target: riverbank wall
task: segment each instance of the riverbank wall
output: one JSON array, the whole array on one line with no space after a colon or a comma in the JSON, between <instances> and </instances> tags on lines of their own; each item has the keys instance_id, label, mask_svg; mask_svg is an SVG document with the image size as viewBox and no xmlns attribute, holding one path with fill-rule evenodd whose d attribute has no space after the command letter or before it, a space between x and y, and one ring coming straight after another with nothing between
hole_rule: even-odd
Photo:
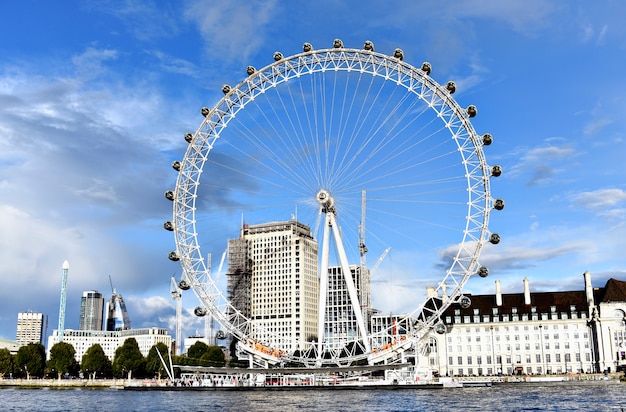
<instances>
[{"instance_id":1,"label":"riverbank wall","mask_svg":"<svg viewBox=\"0 0 626 412\"><path fill-rule=\"evenodd\" d=\"M41 388L57 388L61 389L66 388L78 388L76 387L93 388L124 387L132 380L122 379L97 379L93 380L87 379L15 379L0 379L0 388L7 387Z\"/></svg>"}]
</instances>

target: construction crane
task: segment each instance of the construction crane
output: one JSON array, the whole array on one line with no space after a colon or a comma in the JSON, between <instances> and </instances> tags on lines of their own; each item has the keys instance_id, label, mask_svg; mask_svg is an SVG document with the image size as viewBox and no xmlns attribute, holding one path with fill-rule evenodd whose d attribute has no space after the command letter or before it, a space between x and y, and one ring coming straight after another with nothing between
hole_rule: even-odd
<instances>
[{"instance_id":1,"label":"construction crane","mask_svg":"<svg viewBox=\"0 0 626 412\"><path fill-rule=\"evenodd\" d=\"M362 268L366 268L366 254L368 250L365 243L365 226L366 204L366 191L364 188L362 191L362 202L361 219L360 223L358 227L359 235L359 242L360 264Z\"/></svg>"},{"instance_id":2,"label":"construction crane","mask_svg":"<svg viewBox=\"0 0 626 412\"><path fill-rule=\"evenodd\" d=\"M172 276L171 281L170 293L172 298L176 303L176 314L175 347L175 355L181 355L182 323L182 291L176 281L174 276Z\"/></svg>"},{"instance_id":3,"label":"construction crane","mask_svg":"<svg viewBox=\"0 0 626 412\"><path fill-rule=\"evenodd\" d=\"M370 275L371 277L378 268L386 256L389 252L391 248L392 247L389 247L385 249L377 261L374 265L370 270Z\"/></svg>"},{"instance_id":4,"label":"construction crane","mask_svg":"<svg viewBox=\"0 0 626 412\"><path fill-rule=\"evenodd\" d=\"M366 206L366 190L362 189L361 216L361 220L358 227L359 237L359 243L358 245L360 257L360 283L359 288L361 292L361 300L360 304L363 312L363 318L369 319L368 312L370 309L370 273L366 266L366 255L368 251L365 241L365 228Z\"/></svg>"},{"instance_id":5,"label":"construction crane","mask_svg":"<svg viewBox=\"0 0 626 412\"><path fill-rule=\"evenodd\" d=\"M210 314L205 319L205 335L210 345L215 345L215 338L216 334L214 326L214 317ZM221 276L223 267L227 254L227 248L222 254L218 268L217 272L214 279L215 284L218 284ZM211 259L211 254L208 255L209 263ZM209 268L210 271L210 265Z\"/></svg>"}]
</instances>

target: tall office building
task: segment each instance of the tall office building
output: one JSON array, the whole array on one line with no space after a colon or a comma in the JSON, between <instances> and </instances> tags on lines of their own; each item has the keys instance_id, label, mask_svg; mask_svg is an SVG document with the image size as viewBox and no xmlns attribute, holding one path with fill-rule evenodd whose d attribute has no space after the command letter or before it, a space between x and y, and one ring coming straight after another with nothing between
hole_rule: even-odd
<instances>
[{"instance_id":1,"label":"tall office building","mask_svg":"<svg viewBox=\"0 0 626 412\"><path fill-rule=\"evenodd\" d=\"M291 219L285 222L274 222L250 226L244 224L239 238L229 241L228 295L230 300L237 309L251 319L255 338L274 348L290 351L298 349L297 342L311 342L317 339L317 320L319 287L317 254L318 246L312 235L310 227Z\"/></svg>"},{"instance_id":2,"label":"tall office building","mask_svg":"<svg viewBox=\"0 0 626 412\"><path fill-rule=\"evenodd\" d=\"M324 328L325 339L330 349L339 349L345 346L349 342L359 338L359 332L357 319L352 302L350 298L347 283L340 266L332 266L328 268L328 287ZM350 265L351 276L354 283L359 301L358 304L367 328L370 315L370 296L369 273L368 269L362 271L362 267L357 265Z\"/></svg>"},{"instance_id":3,"label":"tall office building","mask_svg":"<svg viewBox=\"0 0 626 412\"><path fill-rule=\"evenodd\" d=\"M93 291L84 291L81 299L80 312L79 330L103 330L104 296L96 290Z\"/></svg>"},{"instance_id":4,"label":"tall office building","mask_svg":"<svg viewBox=\"0 0 626 412\"><path fill-rule=\"evenodd\" d=\"M62 281L60 301L59 312L59 321L58 326L59 342L63 341L63 333L65 321L66 302L67 290L67 284L69 269L69 263L66 259L62 266Z\"/></svg>"},{"instance_id":5,"label":"tall office building","mask_svg":"<svg viewBox=\"0 0 626 412\"><path fill-rule=\"evenodd\" d=\"M43 329L44 327L44 316L42 313L26 312L19 312L18 316L16 338L17 345L26 345L30 343L43 343L42 339L44 335Z\"/></svg>"}]
</instances>

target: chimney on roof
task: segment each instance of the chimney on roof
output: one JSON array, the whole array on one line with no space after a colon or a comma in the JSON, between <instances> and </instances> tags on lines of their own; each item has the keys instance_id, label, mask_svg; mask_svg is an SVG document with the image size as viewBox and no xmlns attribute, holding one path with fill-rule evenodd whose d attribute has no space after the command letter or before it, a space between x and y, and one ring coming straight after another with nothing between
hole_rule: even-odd
<instances>
[{"instance_id":1,"label":"chimney on roof","mask_svg":"<svg viewBox=\"0 0 626 412\"><path fill-rule=\"evenodd\" d=\"M593 294L593 290L591 282L591 277L590 272L586 271L583 275L584 276L585 286L586 297L588 306L589 307L595 306L594 298Z\"/></svg>"},{"instance_id":2,"label":"chimney on roof","mask_svg":"<svg viewBox=\"0 0 626 412\"><path fill-rule=\"evenodd\" d=\"M502 306L502 296L500 282L501 281L497 280L495 281L496 289L496 304L498 307Z\"/></svg>"},{"instance_id":3,"label":"chimney on roof","mask_svg":"<svg viewBox=\"0 0 626 412\"><path fill-rule=\"evenodd\" d=\"M442 299L443 301L447 301L448 297L447 292L447 285L444 283L441 284L442 295Z\"/></svg>"},{"instance_id":4,"label":"chimney on roof","mask_svg":"<svg viewBox=\"0 0 626 412\"><path fill-rule=\"evenodd\" d=\"M524 304L528 306L529 305L531 304L530 292L529 287L529 282L527 278L526 277L523 279L524 287Z\"/></svg>"},{"instance_id":5,"label":"chimney on roof","mask_svg":"<svg viewBox=\"0 0 626 412\"><path fill-rule=\"evenodd\" d=\"M426 289L427 294L427 298L430 299L435 297L435 290L433 286L428 286Z\"/></svg>"}]
</instances>

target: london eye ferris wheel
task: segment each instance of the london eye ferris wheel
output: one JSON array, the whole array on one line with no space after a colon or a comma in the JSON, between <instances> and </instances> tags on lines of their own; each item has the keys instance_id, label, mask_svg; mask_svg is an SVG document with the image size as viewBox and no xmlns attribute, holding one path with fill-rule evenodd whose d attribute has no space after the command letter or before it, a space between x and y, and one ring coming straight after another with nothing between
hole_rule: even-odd
<instances>
[{"instance_id":1,"label":"london eye ferris wheel","mask_svg":"<svg viewBox=\"0 0 626 412\"><path fill-rule=\"evenodd\" d=\"M470 120L478 114L475 105L461 107L452 97L457 85L451 81L441 85L432 79L430 63L415 67L405 61L401 48L388 55L375 51L373 43L367 40L362 49L348 48L337 38L331 48L317 50L305 42L302 52L287 57L276 51L273 62L259 70L249 65L240 84L222 86L223 96L215 106L202 108L203 121L195 132L184 135L189 144L183 159L172 164L178 175L175 188L164 195L173 202L173 219L163 226L174 233L176 248L169 257L182 265L185 288L191 287L201 303L200 314L206 309L239 343L238 348L260 366L290 363L306 365L350 365L356 362L393 362L408 350L417 350L427 333L446 329L440 317L450 305L470 306L470 300L461 292L471 276L487 277L488 269L478 262L484 245L499 243L499 236L488 229L490 212L503 209L504 201L491 197L489 180L502 174L499 165L488 166L483 149L493 142L490 133L477 134ZM267 259L280 253L281 274L264 279L261 309L244 308L212 270L206 253L221 252L228 239L244 238L252 225L283 221L294 222L309 235L315 250L315 286L309 291L300 280L296 239L266 247L264 256L251 256L245 300L260 290L261 278L254 273L255 259ZM312 333L293 334L310 322L297 306L306 294L316 294ZM298 318L287 328L258 320L266 308L273 308L271 315ZM269 305L272 287L289 292L278 307ZM342 289L342 307L331 301L334 287ZM240 273L228 273L231 283ZM380 262L388 259L385 271ZM342 316L351 322L341 323Z\"/></svg>"}]
</instances>

